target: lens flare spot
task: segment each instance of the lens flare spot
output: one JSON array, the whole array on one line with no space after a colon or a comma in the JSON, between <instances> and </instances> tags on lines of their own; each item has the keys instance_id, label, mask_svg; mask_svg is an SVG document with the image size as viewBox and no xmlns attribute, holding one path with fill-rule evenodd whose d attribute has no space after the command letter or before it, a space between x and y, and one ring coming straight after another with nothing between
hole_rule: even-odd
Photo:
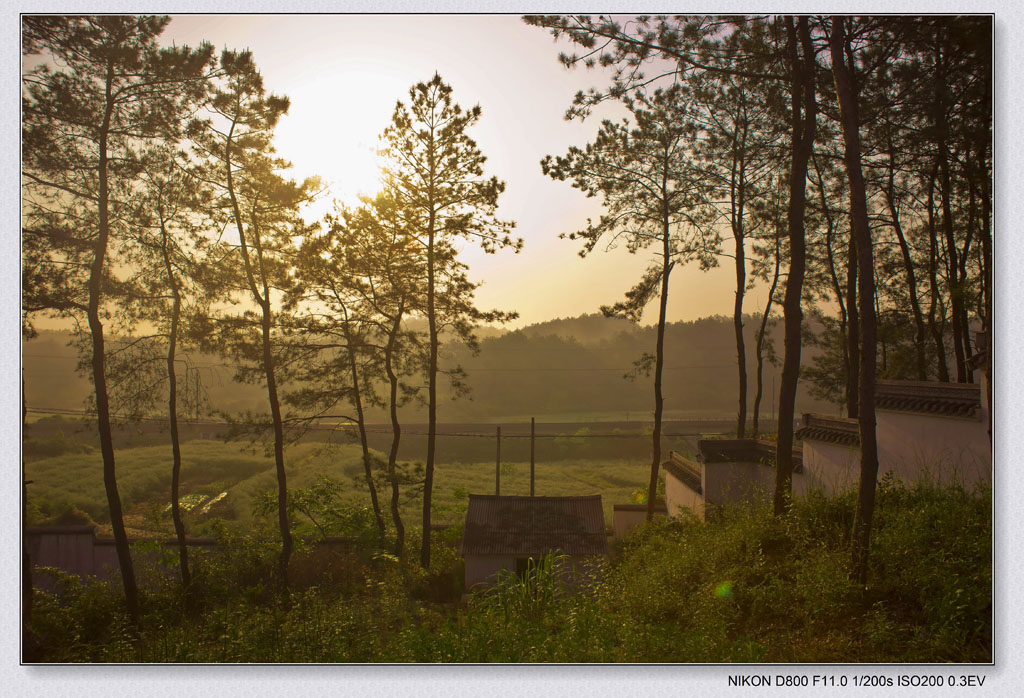
<instances>
[{"instance_id":1,"label":"lens flare spot","mask_svg":"<svg viewBox=\"0 0 1024 698\"><path fill-rule=\"evenodd\" d=\"M732 598L732 587L731 582L722 582L715 587L714 594L717 598L730 599Z\"/></svg>"}]
</instances>

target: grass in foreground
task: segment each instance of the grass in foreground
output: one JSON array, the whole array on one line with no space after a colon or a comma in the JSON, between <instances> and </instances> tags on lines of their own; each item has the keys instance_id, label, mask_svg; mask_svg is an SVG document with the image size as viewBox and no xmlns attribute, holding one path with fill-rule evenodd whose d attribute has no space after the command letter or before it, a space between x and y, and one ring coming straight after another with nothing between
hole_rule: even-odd
<instances>
[{"instance_id":1,"label":"grass in foreground","mask_svg":"<svg viewBox=\"0 0 1024 698\"><path fill-rule=\"evenodd\" d=\"M854 498L814 496L796 503L789 515L776 519L764 508L736 507L709 524L676 520L642 527L614 552L599 583L579 590L564 589L544 567L531 583L508 577L493 589L458 602L460 564L453 547L459 530L449 530L436 546L434 570L427 574L412 564L368 547L332 554L300 549L293 562L294 589L289 601L282 604L269 586L278 546L252 538L227 537L217 553L199 564L192 610L184 613L179 592L171 583L148 593L142 626L134 636L127 628L117 587L64 580L59 594L39 594L30 628L35 661L220 662L986 662L992 659L991 493L920 487L909 489L887 483L879 491L868 585L861 588L847 578L848 540Z\"/></svg>"}]
</instances>

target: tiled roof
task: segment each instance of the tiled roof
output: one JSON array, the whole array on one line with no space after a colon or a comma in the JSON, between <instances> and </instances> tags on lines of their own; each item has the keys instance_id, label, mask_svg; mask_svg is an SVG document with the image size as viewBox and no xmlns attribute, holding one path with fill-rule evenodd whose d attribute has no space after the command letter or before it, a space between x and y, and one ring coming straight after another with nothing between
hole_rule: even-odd
<instances>
[{"instance_id":1,"label":"tiled roof","mask_svg":"<svg viewBox=\"0 0 1024 698\"><path fill-rule=\"evenodd\" d=\"M878 380L875 386L875 404L877 409L920 413L959 417L973 417L981 407L981 393L979 384Z\"/></svg>"},{"instance_id":2,"label":"tiled roof","mask_svg":"<svg viewBox=\"0 0 1024 698\"><path fill-rule=\"evenodd\" d=\"M698 450L700 460L707 464L722 462L747 462L762 463L769 466L774 467L776 455L776 442L760 439L703 439L698 441ZM794 445L792 452L794 472L802 472L802 449Z\"/></svg>"},{"instance_id":3,"label":"tiled roof","mask_svg":"<svg viewBox=\"0 0 1024 698\"><path fill-rule=\"evenodd\" d=\"M859 424L856 419L833 417L819 415L805 414L802 427L795 432L795 438L802 440L810 440L834 443L855 448L860 446Z\"/></svg>"},{"instance_id":4,"label":"tiled roof","mask_svg":"<svg viewBox=\"0 0 1024 698\"><path fill-rule=\"evenodd\" d=\"M462 555L498 554L522 556L543 554L551 550L559 550L569 555L607 554L607 543L601 495L550 497L476 495L470 494L462 543Z\"/></svg>"},{"instance_id":5,"label":"tiled roof","mask_svg":"<svg viewBox=\"0 0 1024 698\"><path fill-rule=\"evenodd\" d=\"M699 467L675 452L671 450L670 455L670 460L664 462L662 466L665 470L697 494L703 494L701 478Z\"/></svg>"}]
</instances>

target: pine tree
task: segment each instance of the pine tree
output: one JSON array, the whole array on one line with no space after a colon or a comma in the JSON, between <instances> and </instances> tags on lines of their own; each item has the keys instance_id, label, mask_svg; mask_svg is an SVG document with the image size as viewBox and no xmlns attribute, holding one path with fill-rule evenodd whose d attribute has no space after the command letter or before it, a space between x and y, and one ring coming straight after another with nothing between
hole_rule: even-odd
<instances>
[{"instance_id":1,"label":"pine tree","mask_svg":"<svg viewBox=\"0 0 1024 698\"><path fill-rule=\"evenodd\" d=\"M151 144L177 141L186 105L202 95L212 47L159 49L156 40L169 21L168 17L100 16L26 16L23 21L23 53L41 56L42 60L23 80L23 195L25 215L24 235L39 271L26 277L29 303L47 303L58 313L85 319L106 493L128 612L134 622L139 618L138 595L117 483L107 381L104 321L117 288L118 253L127 228L131 225L136 178L142 170L142 154Z\"/></svg>"},{"instance_id":2,"label":"pine tree","mask_svg":"<svg viewBox=\"0 0 1024 698\"><path fill-rule=\"evenodd\" d=\"M381 194L372 199L366 197L358 208L346 208L326 218L324 232L305 241L296 260L296 276L303 298L299 319L317 338L318 347L325 355L320 363L312 363L303 375L318 375L318 381L304 381L310 386L295 396L308 408L327 410L344 398L356 407L356 421L363 445L364 471L376 513L379 509L360 403L378 380L387 381L387 398L372 400L387 407L393 432L387 463L386 480L391 492L389 507L395 534L395 553L403 555L406 529L399 510L401 480L397 460L402 431L397 410L418 392L409 381L426 363L422 334L404 327L407 318L423 313L427 262L418 241L408 235L401 210L389 196ZM335 362L348 364L345 371L331 368Z\"/></svg>"},{"instance_id":3,"label":"pine tree","mask_svg":"<svg viewBox=\"0 0 1024 698\"><path fill-rule=\"evenodd\" d=\"M287 510L287 482L284 460L284 426L278 382L279 327L275 304L291 284L286 257L295 251L291 239L307 234L307 227L299 214L299 207L314 196L319 182L312 178L299 183L286 179L279 173L290 165L276 156L272 143L273 129L290 104L287 98L267 93L250 52L224 51L220 58L220 82L207 103L213 117L192 122L189 132L199 153L205 160L202 176L218 193L220 214L238 240L236 264L241 267L240 279L247 304L255 304L257 312L243 312L222 323L224 343L241 362L239 377L245 380L262 380L267 390L277 480L278 522L283 547L278 561L278 578L282 594L288 591L288 566L293 546Z\"/></svg>"},{"instance_id":4,"label":"pine tree","mask_svg":"<svg viewBox=\"0 0 1024 698\"><path fill-rule=\"evenodd\" d=\"M460 281L456 272L459 267L452 244L460 238L475 241L488 253L507 246L518 251L523 241L512 238L513 223L497 219L498 198L506 186L495 177L483 178L484 156L467 132L482 116L479 105L467 110L452 101L452 88L437 73L429 82L415 84L409 91L409 104L397 103L390 126L382 133L385 191L401 207L409 232L423 249L426 259L425 312L428 324L427 394L428 426L422 524L421 564L425 569L430 563L431 498L435 465L438 357L444 316L457 332L470 335L472 321L499 320L508 315L492 314L485 317L467 299L466 289L448 296L447 302L438 292L442 284L449 283L454 291L469 282Z\"/></svg>"},{"instance_id":5,"label":"pine tree","mask_svg":"<svg viewBox=\"0 0 1024 698\"><path fill-rule=\"evenodd\" d=\"M664 345L670 274L675 265L699 255L705 266L711 263L718 239L706 240L693 223L693 212L706 194L696 180L691 160L694 133L687 120L688 98L679 86L647 96L643 91L624 99L635 123L604 121L595 140L583 149L572 147L564 157L546 157L541 163L544 173L557 180L568 181L589 196L602 196L605 211L597 222L582 230L561 236L585 241L580 256L587 256L603 238L609 247L623 241L631 254L656 245L656 257L640 280L626 295L626 300L600 309L607 316L622 316L638 323L649 301L658 298L658 321L654 355L644 354L637 367L648 375L653 362L654 419L652 435L652 458L647 501L647 520L653 519L661 457L661 434L664 403L662 380L664 365Z\"/></svg>"}]
</instances>

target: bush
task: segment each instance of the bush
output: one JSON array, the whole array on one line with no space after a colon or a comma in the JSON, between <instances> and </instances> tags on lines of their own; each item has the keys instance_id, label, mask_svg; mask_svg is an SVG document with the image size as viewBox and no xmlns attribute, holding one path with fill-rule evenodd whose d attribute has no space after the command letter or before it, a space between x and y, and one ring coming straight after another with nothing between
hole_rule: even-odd
<instances>
[{"instance_id":1,"label":"bush","mask_svg":"<svg viewBox=\"0 0 1024 698\"><path fill-rule=\"evenodd\" d=\"M58 502L50 504L45 503L33 512L31 519L34 525L51 526L95 525L96 523L90 515L72 504L67 502Z\"/></svg>"},{"instance_id":2,"label":"bush","mask_svg":"<svg viewBox=\"0 0 1024 698\"><path fill-rule=\"evenodd\" d=\"M69 437L61 430L51 437L38 439L30 438L24 439L22 443L22 455L27 460L35 460L54 457L66 454L87 454L92 453L96 450L90 445Z\"/></svg>"},{"instance_id":3,"label":"bush","mask_svg":"<svg viewBox=\"0 0 1024 698\"><path fill-rule=\"evenodd\" d=\"M992 656L991 551L991 492L902 486L889 482L879 490L867 587L850 581L848 539L853 497L814 495L796 501L788 515L776 517L764 506L725 507L713 523L674 519L639 526L619 546L592 585L563 586L558 556L545 557L523 579L507 573L497 584L459 604L462 562L456 553L457 527L437 533L432 549L432 569L423 571L409 554L404 560L365 545L338 552L300 544L292 558L292 594L284 603L272 587L280 544L272 537L239 536L222 529L217 550L195 557L195 607L186 614L174 586L152 588L144 599L145 616L136 636L127 634L118 587L56 575L58 592L39 595L32 625L44 661L649 662L989 662Z\"/></svg>"}]
</instances>

